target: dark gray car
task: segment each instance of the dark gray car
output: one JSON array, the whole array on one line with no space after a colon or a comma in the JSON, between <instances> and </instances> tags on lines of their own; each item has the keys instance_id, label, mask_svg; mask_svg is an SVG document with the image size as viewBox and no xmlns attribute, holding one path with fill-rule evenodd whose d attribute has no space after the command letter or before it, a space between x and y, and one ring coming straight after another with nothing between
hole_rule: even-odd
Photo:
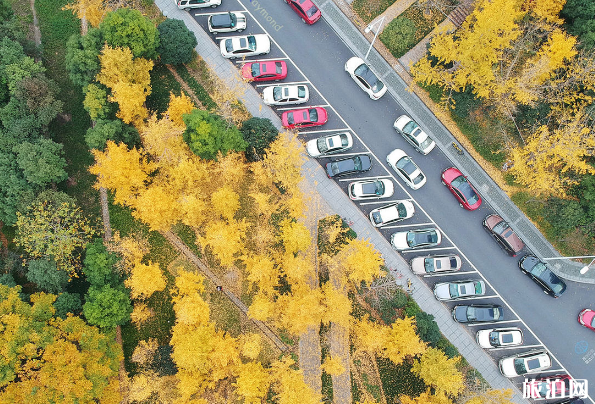
<instances>
[{"instance_id":1,"label":"dark gray car","mask_svg":"<svg viewBox=\"0 0 595 404\"><path fill-rule=\"evenodd\" d=\"M370 156L366 154L362 154L345 158L327 163L326 166L327 175L329 178L352 174L356 174L370 170L372 164Z\"/></svg>"},{"instance_id":2,"label":"dark gray car","mask_svg":"<svg viewBox=\"0 0 595 404\"><path fill-rule=\"evenodd\" d=\"M455 306L452 312L453 319L458 322L471 324L476 323L487 323L501 321L504 319L502 306L491 304L473 304L471 305L459 305Z\"/></svg>"}]
</instances>

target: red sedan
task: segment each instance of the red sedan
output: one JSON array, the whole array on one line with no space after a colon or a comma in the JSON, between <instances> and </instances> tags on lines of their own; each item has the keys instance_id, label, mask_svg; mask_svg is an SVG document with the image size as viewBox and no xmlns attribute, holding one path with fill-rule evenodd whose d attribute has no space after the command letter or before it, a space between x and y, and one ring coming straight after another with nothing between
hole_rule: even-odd
<instances>
[{"instance_id":1,"label":"red sedan","mask_svg":"<svg viewBox=\"0 0 595 404\"><path fill-rule=\"evenodd\" d=\"M578 322L582 325L594 331L595 331L595 311L590 309L584 309L579 313L578 318Z\"/></svg>"},{"instance_id":2,"label":"red sedan","mask_svg":"<svg viewBox=\"0 0 595 404\"><path fill-rule=\"evenodd\" d=\"M461 206L468 210L475 210L479 208L482 202L481 198L477 192L464 175L455 167L450 167L442 172L442 183L448 187L451 192L458 200Z\"/></svg>"},{"instance_id":3,"label":"red sedan","mask_svg":"<svg viewBox=\"0 0 595 404\"><path fill-rule=\"evenodd\" d=\"M313 107L315 108L310 108L291 110L282 113L282 126L291 129L296 128L300 128L324 125L328 119L327 111L321 107Z\"/></svg>"},{"instance_id":4,"label":"red sedan","mask_svg":"<svg viewBox=\"0 0 595 404\"><path fill-rule=\"evenodd\" d=\"M248 80L257 81L275 81L285 79L287 75L287 66L285 61L276 61L272 61L250 62L243 65L241 69L242 77Z\"/></svg>"},{"instance_id":5,"label":"red sedan","mask_svg":"<svg viewBox=\"0 0 595 404\"><path fill-rule=\"evenodd\" d=\"M302 19L303 22L307 24L313 24L321 18L321 12L314 4L311 0L285 0L286 3L290 5L292 9L298 13Z\"/></svg>"}]
</instances>

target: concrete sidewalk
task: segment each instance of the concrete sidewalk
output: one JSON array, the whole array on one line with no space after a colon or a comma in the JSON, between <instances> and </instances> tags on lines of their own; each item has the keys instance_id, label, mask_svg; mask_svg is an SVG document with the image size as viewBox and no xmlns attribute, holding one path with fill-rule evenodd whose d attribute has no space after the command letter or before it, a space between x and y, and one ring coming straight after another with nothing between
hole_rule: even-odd
<instances>
[{"instance_id":1,"label":"concrete sidewalk","mask_svg":"<svg viewBox=\"0 0 595 404\"><path fill-rule=\"evenodd\" d=\"M313 189L317 191L332 210L348 221L359 237L370 240L382 255L388 268L398 281L405 282L410 279L412 286L412 296L423 310L434 315L442 333L452 342L471 365L480 372L493 389L512 389L514 393L513 401L520 403L527 403L518 390L509 380L501 375L492 359L475 342L474 337L465 328L454 322L448 309L434 298L432 291L423 282L411 275L408 265L404 259L392 249L388 241L373 227L369 221L333 180L328 179L325 172L316 160L308 159L303 166L303 175ZM407 91L407 85L384 60L376 51L372 51L368 59L382 78L397 101L410 107L414 119L424 122L436 137L436 141L449 157L471 177L476 184L481 184L482 195L490 199L494 206L504 206L505 210L511 212L510 220L517 228L531 226L510 201L468 155L459 156L449 145L454 139L425 105L413 94ZM154 0L166 17L182 20L190 30L194 32L198 41L197 52L205 61L211 70L222 80L230 83L237 71L233 63L221 57L218 47L189 14L178 9L172 0ZM363 56L369 47L369 43L331 0L318 3L326 20L344 40L356 55ZM246 83L246 89L242 101L251 114L258 117L269 118L277 128L281 128L281 121L274 111L263 103L257 91ZM534 245L547 249L547 245L539 237L534 240L526 238L532 248Z\"/></svg>"}]
</instances>

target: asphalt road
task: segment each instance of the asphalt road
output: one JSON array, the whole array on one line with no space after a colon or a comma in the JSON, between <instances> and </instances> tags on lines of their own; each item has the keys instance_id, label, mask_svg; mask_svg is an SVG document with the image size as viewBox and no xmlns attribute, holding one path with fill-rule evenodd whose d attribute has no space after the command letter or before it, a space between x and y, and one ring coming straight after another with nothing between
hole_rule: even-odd
<instances>
[{"instance_id":1,"label":"asphalt road","mask_svg":"<svg viewBox=\"0 0 595 404\"><path fill-rule=\"evenodd\" d=\"M354 54L323 18L312 26L305 25L290 7L279 0L245 0L241 2L226 0L223 5L214 9L194 10L195 18L206 30L206 13L249 10L248 27L242 34L232 33L212 37L215 41L224 36L253 34L267 32L274 41L270 54L252 59L286 59L290 73L283 83L309 82L311 98L308 103L299 106L324 106L329 113L329 122L323 126L300 131L300 136L304 141L339 131L350 130L354 136L355 144L348 154L366 152L374 154L372 170L358 176L340 179L339 183L346 192L348 183L354 179L390 176L395 184L395 193L393 197L375 202L358 203L364 213L397 199L411 199L415 201L416 213L414 217L389 228L379 230L387 238L395 231L437 226L443 233L443 242L438 248L402 253L403 258L407 260L419 255L457 253L463 258L463 270L456 275L436 276L424 278L431 289L435 283L451 280L483 278L489 286L485 297L470 300L465 303L496 303L504 306L505 320L502 326L517 326L524 330L525 344L520 347L491 351L495 363L500 358L544 345L556 359L551 369L535 376L551 376L568 372L576 379L590 380L589 391L591 397L595 397L595 333L577 324L577 312L586 307L595 309L592 286L567 281L568 290L561 298L555 299L543 293L540 287L520 272L517 265L518 259L530 251L523 251L516 258L510 257L500 248L481 225L483 218L494 211L485 201L479 210L471 212L462 209L454 197L440 181L441 170L454 165L438 148L425 157L418 153L391 127L397 116L409 113L407 105L401 105L388 93L378 101L371 100L353 81L344 70L344 63ZM417 191L410 190L385 163L386 155L395 148L401 148L415 161L428 178L426 185ZM478 329L489 328L500 325L461 326L473 335ZM422 122L418 122L431 137L433 132ZM513 380L522 391L522 376ZM256 87L260 92L262 87L274 83L259 83ZM449 308L461 302L447 302ZM319 161L323 165L331 160L326 158Z\"/></svg>"}]
</instances>

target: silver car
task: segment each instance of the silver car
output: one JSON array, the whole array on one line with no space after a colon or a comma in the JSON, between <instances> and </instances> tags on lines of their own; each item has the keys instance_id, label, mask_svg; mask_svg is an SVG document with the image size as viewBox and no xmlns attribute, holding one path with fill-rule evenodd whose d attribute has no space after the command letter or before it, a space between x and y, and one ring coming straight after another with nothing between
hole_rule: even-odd
<instances>
[{"instance_id":1,"label":"silver car","mask_svg":"<svg viewBox=\"0 0 595 404\"><path fill-rule=\"evenodd\" d=\"M220 40L220 52L223 57L231 59L259 55L269 53L271 43L268 35L264 34L255 34L257 35L237 36Z\"/></svg>"},{"instance_id":2,"label":"silver car","mask_svg":"<svg viewBox=\"0 0 595 404\"><path fill-rule=\"evenodd\" d=\"M492 328L483 330L479 330L476 334L476 340L480 347L487 349L493 348L508 347L520 345L523 343L523 334L521 329L517 327L512 327L510 328Z\"/></svg>"},{"instance_id":3,"label":"silver car","mask_svg":"<svg viewBox=\"0 0 595 404\"><path fill-rule=\"evenodd\" d=\"M435 148L436 144L419 126L416 122L406 115L403 115L396 119L393 125L394 129L399 133L419 152L425 156Z\"/></svg>"},{"instance_id":4,"label":"silver car","mask_svg":"<svg viewBox=\"0 0 595 404\"><path fill-rule=\"evenodd\" d=\"M386 161L395 171L400 178L404 181L406 185L415 190L421 188L426 182L426 178L424 174L408 155L402 149L395 149L387 156Z\"/></svg>"},{"instance_id":5,"label":"silver car","mask_svg":"<svg viewBox=\"0 0 595 404\"><path fill-rule=\"evenodd\" d=\"M484 281L480 280L462 280L460 281L456 281L440 283L436 284L434 288L434 294L437 299L443 301L457 300L484 295L486 290Z\"/></svg>"},{"instance_id":6,"label":"silver car","mask_svg":"<svg viewBox=\"0 0 595 404\"><path fill-rule=\"evenodd\" d=\"M552 363L551 357L545 349L538 349L525 352L503 358L499 360L499 368L502 374L506 377L514 377L529 374L538 373L551 367Z\"/></svg>"},{"instance_id":7,"label":"silver car","mask_svg":"<svg viewBox=\"0 0 595 404\"><path fill-rule=\"evenodd\" d=\"M268 86L263 89L263 100L265 104L277 106L282 105L292 105L304 103L309 100L309 91L307 85L271 85L273 86Z\"/></svg>"},{"instance_id":8,"label":"silver car","mask_svg":"<svg viewBox=\"0 0 595 404\"><path fill-rule=\"evenodd\" d=\"M413 258L410 263L413 273L420 275L447 272L454 272L460 270L462 266L462 261L458 255L454 254L448 255L422 256Z\"/></svg>"},{"instance_id":9,"label":"silver car","mask_svg":"<svg viewBox=\"0 0 595 404\"><path fill-rule=\"evenodd\" d=\"M408 200L400 200L389 205L374 209L370 212L369 216L372 223L376 228L402 220L410 218L414 215L415 209L413 203Z\"/></svg>"},{"instance_id":10,"label":"silver car","mask_svg":"<svg viewBox=\"0 0 595 404\"><path fill-rule=\"evenodd\" d=\"M209 16L207 22L208 28L211 33L242 32L246 28L247 24L246 16L240 12L233 12L229 12L213 14Z\"/></svg>"}]
</instances>

